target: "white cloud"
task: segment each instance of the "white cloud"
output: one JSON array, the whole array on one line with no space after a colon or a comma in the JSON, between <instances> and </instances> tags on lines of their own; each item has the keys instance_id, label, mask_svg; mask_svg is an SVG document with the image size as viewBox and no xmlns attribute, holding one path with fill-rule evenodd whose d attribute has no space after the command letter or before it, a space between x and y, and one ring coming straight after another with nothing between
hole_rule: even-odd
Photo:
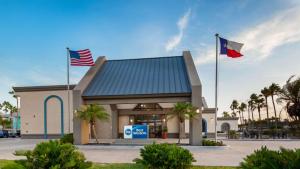
<instances>
[{"instance_id":1,"label":"white cloud","mask_svg":"<svg viewBox=\"0 0 300 169\"><path fill-rule=\"evenodd\" d=\"M244 43L244 46L241 51L248 59L251 58L256 60L260 60L265 59L271 56L273 51L277 48L281 46L285 45L289 43L300 42L300 6L297 6L290 9L282 11L270 19L266 21L243 31L235 37L229 37L229 39L235 41ZM211 46L206 53L202 50L198 52L197 56L195 61L197 65L208 63L214 61L215 57L215 47Z\"/></svg>"},{"instance_id":2,"label":"white cloud","mask_svg":"<svg viewBox=\"0 0 300 169\"><path fill-rule=\"evenodd\" d=\"M170 39L167 43L165 47L166 51L170 51L177 47L180 43L183 37L184 32L188 25L189 20L191 13L191 9L190 9L178 20L177 24L178 30L179 28L179 33L176 35L170 38Z\"/></svg>"}]
</instances>

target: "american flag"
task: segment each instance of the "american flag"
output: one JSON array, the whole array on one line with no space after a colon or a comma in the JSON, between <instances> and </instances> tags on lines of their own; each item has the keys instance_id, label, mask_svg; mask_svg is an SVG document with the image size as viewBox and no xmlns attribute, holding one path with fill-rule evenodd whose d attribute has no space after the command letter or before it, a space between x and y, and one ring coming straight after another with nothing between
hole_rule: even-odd
<instances>
[{"instance_id":1,"label":"american flag","mask_svg":"<svg viewBox=\"0 0 300 169\"><path fill-rule=\"evenodd\" d=\"M89 49L84 49L86 50L81 50L75 51L69 50L71 62L72 67L73 66L93 66L95 65L93 60L92 55Z\"/></svg>"}]
</instances>

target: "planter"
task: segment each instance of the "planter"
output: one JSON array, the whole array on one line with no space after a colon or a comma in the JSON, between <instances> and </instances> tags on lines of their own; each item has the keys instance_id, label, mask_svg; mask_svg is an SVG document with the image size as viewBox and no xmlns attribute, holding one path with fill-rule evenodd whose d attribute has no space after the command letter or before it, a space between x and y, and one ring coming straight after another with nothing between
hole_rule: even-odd
<instances>
[{"instance_id":1,"label":"planter","mask_svg":"<svg viewBox=\"0 0 300 169\"><path fill-rule=\"evenodd\" d=\"M162 135L163 140L164 139L165 139L169 138L167 137L168 133L167 132L163 132Z\"/></svg>"}]
</instances>

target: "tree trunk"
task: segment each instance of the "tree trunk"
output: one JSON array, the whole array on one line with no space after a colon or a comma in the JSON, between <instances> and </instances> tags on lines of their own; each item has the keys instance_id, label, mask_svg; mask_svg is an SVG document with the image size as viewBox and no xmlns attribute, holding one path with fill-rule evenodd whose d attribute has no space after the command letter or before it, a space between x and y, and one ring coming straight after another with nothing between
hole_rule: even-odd
<instances>
[{"instance_id":1,"label":"tree trunk","mask_svg":"<svg viewBox=\"0 0 300 169\"><path fill-rule=\"evenodd\" d=\"M258 107L259 119L259 138L261 138L262 128L261 118L260 105L258 105L257 109Z\"/></svg>"},{"instance_id":2,"label":"tree trunk","mask_svg":"<svg viewBox=\"0 0 300 169\"><path fill-rule=\"evenodd\" d=\"M185 131L184 126L184 120L183 122L179 122L179 138L178 136L179 140L178 138L178 144L181 144L181 140L185 134L185 133L184 129Z\"/></svg>"},{"instance_id":3,"label":"tree trunk","mask_svg":"<svg viewBox=\"0 0 300 169\"><path fill-rule=\"evenodd\" d=\"M267 118L268 119L269 119L269 115L268 104L267 97L265 97L266 106Z\"/></svg>"},{"instance_id":4,"label":"tree trunk","mask_svg":"<svg viewBox=\"0 0 300 169\"><path fill-rule=\"evenodd\" d=\"M241 123L245 124L244 114L242 110L241 114L242 112L242 120L243 122Z\"/></svg>"},{"instance_id":5,"label":"tree trunk","mask_svg":"<svg viewBox=\"0 0 300 169\"><path fill-rule=\"evenodd\" d=\"M99 144L98 138L96 132L95 126L95 122L93 122L91 123L93 134L96 140L96 143Z\"/></svg>"},{"instance_id":6,"label":"tree trunk","mask_svg":"<svg viewBox=\"0 0 300 169\"><path fill-rule=\"evenodd\" d=\"M273 105L275 118L277 118L277 114L275 105L274 100L274 96L272 94L271 99L272 97L272 103Z\"/></svg>"}]
</instances>

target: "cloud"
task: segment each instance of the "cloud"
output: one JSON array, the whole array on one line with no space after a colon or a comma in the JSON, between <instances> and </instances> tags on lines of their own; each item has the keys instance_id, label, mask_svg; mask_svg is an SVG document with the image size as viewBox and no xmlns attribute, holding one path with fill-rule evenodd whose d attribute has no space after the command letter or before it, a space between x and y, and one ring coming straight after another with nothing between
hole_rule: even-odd
<instances>
[{"instance_id":1,"label":"cloud","mask_svg":"<svg viewBox=\"0 0 300 169\"><path fill-rule=\"evenodd\" d=\"M273 51L277 48L284 45L291 43L300 42L300 6L296 6L287 10L282 11L276 15L271 18L271 19L247 29L246 29L236 36L228 38L232 40L244 43L244 47L243 47L241 52L249 59L250 58L257 60L262 60L267 58L271 56ZM214 61L215 57L215 48L216 47L212 46L205 52L199 48L196 56L197 56L195 61L197 65L208 63Z\"/></svg>"},{"instance_id":2,"label":"cloud","mask_svg":"<svg viewBox=\"0 0 300 169\"><path fill-rule=\"evenodd\" d=\"M179 33L176 35L170 38L170 39L165 46L166 51L170 51L177 47L180 43L183 37L184 32L188 25L189 20L191 13L191 9L190 9L178 20L177 24L178 30L179 28Z\"/></svg>"}]
</instances>

